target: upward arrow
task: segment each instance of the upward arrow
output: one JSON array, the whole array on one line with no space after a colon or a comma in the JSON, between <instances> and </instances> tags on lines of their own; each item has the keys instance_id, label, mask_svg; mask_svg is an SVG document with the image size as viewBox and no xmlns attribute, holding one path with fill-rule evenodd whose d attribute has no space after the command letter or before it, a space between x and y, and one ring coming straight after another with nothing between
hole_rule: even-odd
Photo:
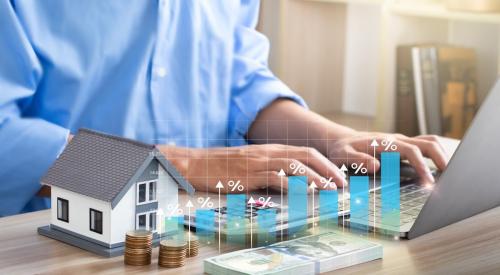
<instances>
[{"instance_id":1,"label":"upward arrow","mask_svg":"<svg viewBox=\"0 0 500 275\"><path fill-rule=\"evenodd\" d=\"M215 187L218 189L218 208L219 212L221 208L221 189L225 188L224 187L221 181L219 180ZM221 215L217 215L218 217L218 247L219 253L220 255L221 247Z\"/></svg>"},{"instance_id":2,"label":"upward arrow","mask_svg":"<svg viewBox=\"0 0 500 275\"><path fill-rule=\"evenodd\" d=\"M224 188L224 187L221 181L219 181L216 185L216 189L219 189Z\"/></svg>"},{"instance_id":3,"label":"upward arrow","mask_svg":"<svg viewBox=\"0 0 500 275\"><path fill-rule=\"evenodd\" d=\"M277 175L280 177L280 207L283 207L283 180L286 175L286 174L282 168ZM281 223L281 227L280 231L281 241L283 241L283 219L280 219Z\"/></svg>"},{"instance_id":4,"label":"upward arrow","mask_svg":"<svg viewBox=\"0 0 500 275\"><path fill-rule=\"evenodd\" d=\"M347 166L346 168L345 164L343 164L340 169L340 171L344 172L344 173L348 171Z\"/></svg>"},{"instance_id":5,"label":"upward arrow","mask_svg":"<svg viewBox=\"0 0 500 275\"><path fill-rule=\"evenodd\" d=\"M309 187L310 188L314 190L316 187L317 189L317 186L315 182L313 181L312 181Z\"/></svg>"},{"instance_id":6,"label":"upward arrow","mask_svg":"<svg viewBox=\"0 0 500 275\"><path fill-rule=\"evenodd\" d=\"M189 199L186 205L186 207L188 207L189 208L194 206L190 200Z\"/></svg>"},{"instance_id":7,"label":"upward arrow","mask_svg":"<svg viewBox=\"0 0 500 275\"><path fill-rule=\"evenodd\" d=\"M282 177L285 176L286 176L286 174L283 169L281 169L278 174L278 176Z\"/></svg>"},{"instance_id":8,"label":"upward arrow","mask_svg":"<svg viewBox=\"0 0 500 275\"><path fill-rule=\"evenodd\" d=\"M253 246L253 208L251 205L250 210L250 243L251 249ZM251 196L248 202L248 203L252 205L256 202L252 196Z\"/></svg>"},{"instance_id":9,"label":"upward arrow","mask_svg":"<svg viewBox=\"0 0 500 275\"><path fill-rule=\"evenodd\" d=\"M370 145L370 146L375 147L379 146L379 143L375 140L377 139L373 139L373 140Z\"/></svg>"},{"instance_id":10,"label":"upward arrow","mask_svg":"<svg viewBox=\"0 0 500 275\"><path fill-rule=\"evenodd\" d=\"M255 204L256 202L252 196L251 196L248 202L250 204Z\"/></svg>"},{"instance_id":11,"label":"upward arrow","mask_svg":"<svg viewBox=\"0 0 500 275\"><path fill-rule=\"evenodd\" d=\"M342 207L344 214L343 212L342 219L342 229L344 232L345 224L345 184L343 184L342 187ZM344 163L339 170L344 173L344 177L347 177L346 171L347 172L348 170Z\"/></svg>"}]
</instances>

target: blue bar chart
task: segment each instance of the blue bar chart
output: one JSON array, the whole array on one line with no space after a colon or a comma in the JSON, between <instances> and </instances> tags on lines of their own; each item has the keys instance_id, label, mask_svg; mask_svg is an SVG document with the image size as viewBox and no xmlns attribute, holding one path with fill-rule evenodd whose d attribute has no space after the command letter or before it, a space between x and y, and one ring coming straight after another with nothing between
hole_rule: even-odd
<instances>
[{"instance_id":1,"label":"blue bar chart","mask_svg":"<svg viewBox=\"0 0 500 275\"><path fill-rule=\"evenodd\" d=\"M308 185L306 176L290 176L288 179L288 233L289 237L293 237L307 229L308 206L307 197L307 191Z\"/></svg>"},{"instance_id":2,"label":"blue bar chart","mask_svg":"<svg viewBox=\"0 0 500 275\"><path fill-rule=\"evenodd\" d=\"M319 215L320 227L327 229L332 229L337 226L338 220L338 192L335 190L319 190Z\"/></svg>"},{"instance_id":3,"label":"blue bar chart","mask_svg":"<svg viewBox=\"0 0 500 275\"><path fill-rule=\"evenodd\" d=\"M211 209L196 209L196 233L201 243L209 244L214 243L215 233L214 229L215 225L215 211Z\"/></svg>"},{"instance_id":4,"label":"blue bar chart","mask_svg":"<svg viewBox=\"0 0 500 275\"><path fill-rule=\"evenodd\" d=\"M183 240L184 238L184 216L169 216L164 218L164 235L169 239L174 239Z\"/></svg>"},{"instance_id":5,"label":"blue bar chart","mask_svg":"<svg viewBox=\"0 0 500 275\"><path fill-rule=\"evenodd\" d=\"M231 243L238 244L245 244L246 238L246 225L247 221L245 216L246 210L246 194L227 194L227 218L226 223L227 241Z\"/></svg>"},{"instance_id":6,"label":"blue bar chart","mask_svg":"<svg viewBox=\"0 0 500 275\"><path fill-rule=\"evenodd\" d=\"M381 155L381 223L392 228L393 231L399 231L400 223L400 153L396 152L383 152Z\"/></svg>"},{"instance_id":7,"label":"blue bar chart","mask_svg":"<svg viewBox=\"0 0 500 275\"><path fill-rule=\"evenodd\" d=\"M276 242L276 209L263 209L258 211L257 216L257 222L258 228L257 230L258 234L257 238L258 242L258 246L263 246L271 244Z\"/></svg>"},{"instance_id":8,"label":"blue bar chart","mask_svg":"<svg viewBox=\"0 0 500 275\"><path fill-rule=\"evenodd\" d=\"M362 230L368 230L369 210L369 176L350 176L350 218L351 228Z\"/></svg>"}]
</instances>

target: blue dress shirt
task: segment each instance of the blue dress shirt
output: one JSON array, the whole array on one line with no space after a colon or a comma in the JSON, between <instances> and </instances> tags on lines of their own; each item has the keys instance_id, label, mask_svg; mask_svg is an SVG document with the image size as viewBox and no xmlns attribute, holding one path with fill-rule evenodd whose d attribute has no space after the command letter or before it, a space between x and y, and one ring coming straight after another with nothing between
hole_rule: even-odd
<instances>
[{"instance_id":1,"label":"blue dress shirt","mask_svg":"<svg viewBox=\"0 0 500 275\"><path fill-rule=\"evenodd\" d=\"M40 187L40 179L64 148L69 132L76 132L78 128L85 127L150 143L195 147L230 146L246 144L245 134L258 112L279 97L290 98L304 105L302 100L272 74L267 65L269 45L267 39L254 29L258 19L259 1L253 0L118 0L108 1L96 0L76 1L0 0L0 216L35 210L49 206L48 201L35 196Z\"/></svg>"}]
</instances>

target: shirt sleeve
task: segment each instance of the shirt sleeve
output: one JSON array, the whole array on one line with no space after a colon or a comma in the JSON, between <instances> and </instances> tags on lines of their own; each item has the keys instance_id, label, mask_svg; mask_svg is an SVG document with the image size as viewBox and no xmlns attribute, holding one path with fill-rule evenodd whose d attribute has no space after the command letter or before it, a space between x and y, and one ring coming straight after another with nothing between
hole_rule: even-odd
<instances>
[{"instance_id":1,"label":"shirt sleeve","mask_svg":"<svg viewBox=\"0 0 500 275\"><path fill-rule=\"evenodd\" d=\"M279 98L288 98L307 108L303 99L295 93L274 75L268 67L267 61L269 52L269 41L265 36L255 30L258 19L259 7L260 1L248 0L241 0L238 22L235 29L233 70L231 92L232 92L229 116L229 145L234 146L246 144L247 140L245 138L250 126L260 111L267 107L272 102Z\"/></svg>"},{"instance_id":2,"label":"shirt sleeve","mask_svg":"<svg viewBox=\"0 0 500 275\"><path fill-rule=\"evenodd\" d=\"M65 146L69 132L67 129L39 118L22 117L23 107L27 106L32 99L42 75L42 67L30 43L14 10L9 1L0 1L0 145L0 216L12 215L21 212L30 203L40 188L40 179L54 161Z\"/></svg>"}]
</instances>

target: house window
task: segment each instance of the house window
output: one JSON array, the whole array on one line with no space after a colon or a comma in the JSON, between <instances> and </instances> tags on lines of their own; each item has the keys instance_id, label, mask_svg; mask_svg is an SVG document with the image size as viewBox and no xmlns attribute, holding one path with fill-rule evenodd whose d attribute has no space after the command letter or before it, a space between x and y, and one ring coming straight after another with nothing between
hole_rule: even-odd
<instances>
[{"instance_id":1,"label":"house window","mask_svg":"<svg viewBox=\"0 0 500 275\"><path fill-rule=\"evenodd\" d=\"M90 209L90 216L89 220L90 226L90 231L92 231L96 233L102 234L103 222L103 217L102 212L94 209Z\"/></svg>"},{"instance_id":2,"label":"house window","mask_svg":"<svg viewBox=\"0 0 500 275\"><path fill-rule=\"evenodd\" d=\"M69 222L69 204L68 200L57 197L57 219L61 221L68 222Z\"/></svg>"},{"instance_id":3,"label":"house window","mask_svg":"<svg viewBox=\"0 0 500 275\"><path fill-rule=\"evenodd\" d=\"M136 229L149 230L155 232L156 232L157 226L157 219L156 217L157 213L156 211L152 211L150 212L149 212L137 214L136 227Z\"/></svg>"},{"instance_id":4,"label":"house window","mask_svg":"<svg viewBox=\"0 0 500 275\"><path fill-rule=\"evenodd\" d=\"M149 230L154 231L152 232L156 231L156 212L151 212L149 215Z\"/></svg>"},{"instance_id":5,"label":"house window","mask_svg":"<svg viewBox=\"0 0 500 275\"><path fill-rule=\"evenodd\" d=\"M146 230L147 229L146 224L147 215L145 214L139 214L137 217L137 229L142 229Z\"/></svg>"},{"instance_id":6,"label":"house window","mask_svg":"<svg viewBox=\"0 0 500 275\"><path fill-rule=\"evenodd\" d=\"M146 203L155 202L157 199L157 193L156 195L157 189L157 182L155 181L148 181L146 182L141 182L137 184L137 204L142 204Z\"/></svg>"}]
</instances>

